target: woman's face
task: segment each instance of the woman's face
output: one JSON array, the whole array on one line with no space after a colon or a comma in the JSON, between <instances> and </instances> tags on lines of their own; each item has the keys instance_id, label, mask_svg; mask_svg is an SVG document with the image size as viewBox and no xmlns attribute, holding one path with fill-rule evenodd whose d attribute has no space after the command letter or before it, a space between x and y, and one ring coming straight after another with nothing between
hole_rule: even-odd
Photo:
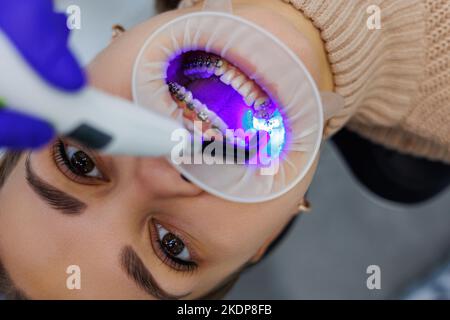
<instances>
[{"instance_id":1,"label":"woman's face","mask_svg":"<svg viewBox=\"0 0 450 320\"><path fill-rule=\"evenodd\" d=\"M164 158L111 157L99 155L69 140L57 140L43 150L23 155L0 192L0 259L15 285L32 299L156 299L179 298L192 299L202 297L236 271L248 263L257 261L267 247L294 215L311 181L315 166L310 171L306 178L289 193L273 201L257 204L242 204L229 202L210 195L184 179ZM93 62L89 69L93 85L130 99L130 81L132 65L138 51L149 32L180 12L160 16L122 35ZM70 290L67 286L71 266L80 266L81 290ZM249 15L255 20L267 21L264 10L260 14L243 10L242 15Z\"/></svg>"}]
</instances>

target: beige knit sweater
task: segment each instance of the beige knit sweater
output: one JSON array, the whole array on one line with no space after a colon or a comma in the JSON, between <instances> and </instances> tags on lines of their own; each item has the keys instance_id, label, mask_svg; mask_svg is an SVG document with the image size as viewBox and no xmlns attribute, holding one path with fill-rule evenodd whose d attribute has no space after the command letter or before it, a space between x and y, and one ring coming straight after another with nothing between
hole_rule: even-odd
<instances>
[{"instance_id":1,"label":"beige knit sweater","mask_svg":"<svg viewBox=\"0 0 450 320\"><path fill-rule=\"evenodd\" d=\"M346 104L344 110L329 122L326 129L328 135L333 134L345 125L352 130L373 141L402 152L450 163L450 0L282 0L290 3L308 17L321 32L332 68L337 92L345 98ZM381 10L381 29L370 30L367 26L367 21L370 15L366 9L372 5L377 5ZM184 0L181 6L188 6L200 0Z\"/></svg>"}]
</instances>

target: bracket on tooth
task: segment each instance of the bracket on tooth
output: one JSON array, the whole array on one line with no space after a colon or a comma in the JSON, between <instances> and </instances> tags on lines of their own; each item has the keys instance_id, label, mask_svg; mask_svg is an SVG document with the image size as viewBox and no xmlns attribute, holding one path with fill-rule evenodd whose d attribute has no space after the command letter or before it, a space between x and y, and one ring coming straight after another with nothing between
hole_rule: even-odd
<instances>
[{"instance_id":1,"label":"bracket on tooth","mask_svg":"<svg viewBox=\"0 0 450 320\"><path fill-rule=\"evenodd\" d=\"M220 68L224 65L224 61L222 59L218 59L215 63L216 68Z\"/></svg>"},{"instance_id":2,"label":"bracket on tooth","mask_svg":"<svg viewBox=\"0 0 450 320\"><path fill-rule=\"evenodd\" d=\"M169 90L172 95L177 96L177 95L180 91L182 87L178 84L174 82L169 82L168 84Z\"/></svg>"},{"instance_id":3,"label":"bracket on tooth","mask_svg":"<svg viewBox=\"0 0 450 320\"><path fill-rule=\"evenodd\" d=\"M254 116L259 119L269 120L271 118L274 111L271 101L268 99L262 99L264 100L256 101L254 106L253 108L255 112L254 111Z\"/></svg>"},{"instance_id":4,"label":"bracket on tooth","mask_svg":"<svg viewBox=\"0 0 450 320\"><path fill-rule=\"evenodd\" d=\"M228 127L225 122L221 119L212 111L208 109L208 107L192 97L192 93L182 86L175 82L168 82L169 91L174 98L181 102L185 103L186 108L191 111L195 113L198 119L205 123L210 123L212 128L224 134Z\"/></svg>"},{"instance_id":5,"label":"bracket on tooth","mask_svg":"<svg viewBox=\"0 0 450 320\"><path fill-rule=\"evenodd\" d=\"M188 102L186 105L189 110L194 111L195 109L195 104L194 106L193 102Z\"/></svg>"},{"instance_id":6,"label":"bracket on tooth","mask_svg":"<svg viewBox=\"0 0 450 320\"><path fill-rule=\"evenodd\" d=\"M192 80L202 79L207 78L214 74L221 68L224 66L224 61L218 57L212 56L208 56L204 57L197 57L192 60L185 65L184 71L184 75L188 77Z\"/></svg>"},{"instance_id":7,"label":"bracket on tooth","mask_svg":"<svg viewBox=\"0 0 450 320\"><path fill-rule=\"evenodd\" d=\"M202 111L197 114L198 118L204 122L208 121L208 114L206 112Z\"/></svg>"}]
</instances>

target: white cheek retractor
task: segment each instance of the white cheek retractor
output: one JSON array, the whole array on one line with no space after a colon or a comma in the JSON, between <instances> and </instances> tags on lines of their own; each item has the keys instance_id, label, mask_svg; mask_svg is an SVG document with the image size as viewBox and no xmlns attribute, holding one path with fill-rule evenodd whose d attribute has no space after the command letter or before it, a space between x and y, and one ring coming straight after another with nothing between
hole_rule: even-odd
<instances>
[{"instance_id":1,"label":"white cheek retractor","mask_svg":"<svg viewBox=\"0 0 450 320\"><path fill-rule=\"evenodd\" d=\"M136 60L133 76L133 96L137 104L150 108L185 123L187 115L194 115L188 119L200 120L212 128L222 132L226 129L263 130L268 132L270 148L265 165L211 163L206 155L202 164L183 163L174 165L184 176L211 194L231 201L249 203L268 201L286 193L302 180L313 164L321 145L324 119L328 119L343 107L343 98L333 93L320 93L312 77L300 59L281 41L258 25L232 14L231 0L207 0L202 11L188 14L173 20L161 27L149 36ZM229 98L234 95L226 89L221 93L220 88L227 85L243 97L239 99ZM181 76L176 70L185 70ZM256 93L250 88L258 88ZM211 82L202 87L205 81Z\"/></svg>"}]
</instances>

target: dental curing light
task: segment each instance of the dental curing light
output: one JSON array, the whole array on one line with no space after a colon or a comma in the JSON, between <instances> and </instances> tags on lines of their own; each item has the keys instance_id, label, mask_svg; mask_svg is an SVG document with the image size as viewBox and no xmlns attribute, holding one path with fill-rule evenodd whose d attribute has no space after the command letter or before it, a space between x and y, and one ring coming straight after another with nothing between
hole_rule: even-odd
<instances>
[{"instance_id":1,"label":"dental curing light","mask_svg":"<svg viewBox=\"0 0 450 320\"><path fill-rule=\"evenodd\" d=\"M172 132L183 127L180 123L151 111L137 106L127 100L104 93L92 88L86 88L75 94L62 92L45 83L23 59L4 33L0 31L0 100L9 107L21 112L35 116L47 121L53 126L58 134L69 137L89 147L108 154L118 154L142 156L159 156L169 154L176 143L171 138Z\"/></svg>"}]
</instances>

